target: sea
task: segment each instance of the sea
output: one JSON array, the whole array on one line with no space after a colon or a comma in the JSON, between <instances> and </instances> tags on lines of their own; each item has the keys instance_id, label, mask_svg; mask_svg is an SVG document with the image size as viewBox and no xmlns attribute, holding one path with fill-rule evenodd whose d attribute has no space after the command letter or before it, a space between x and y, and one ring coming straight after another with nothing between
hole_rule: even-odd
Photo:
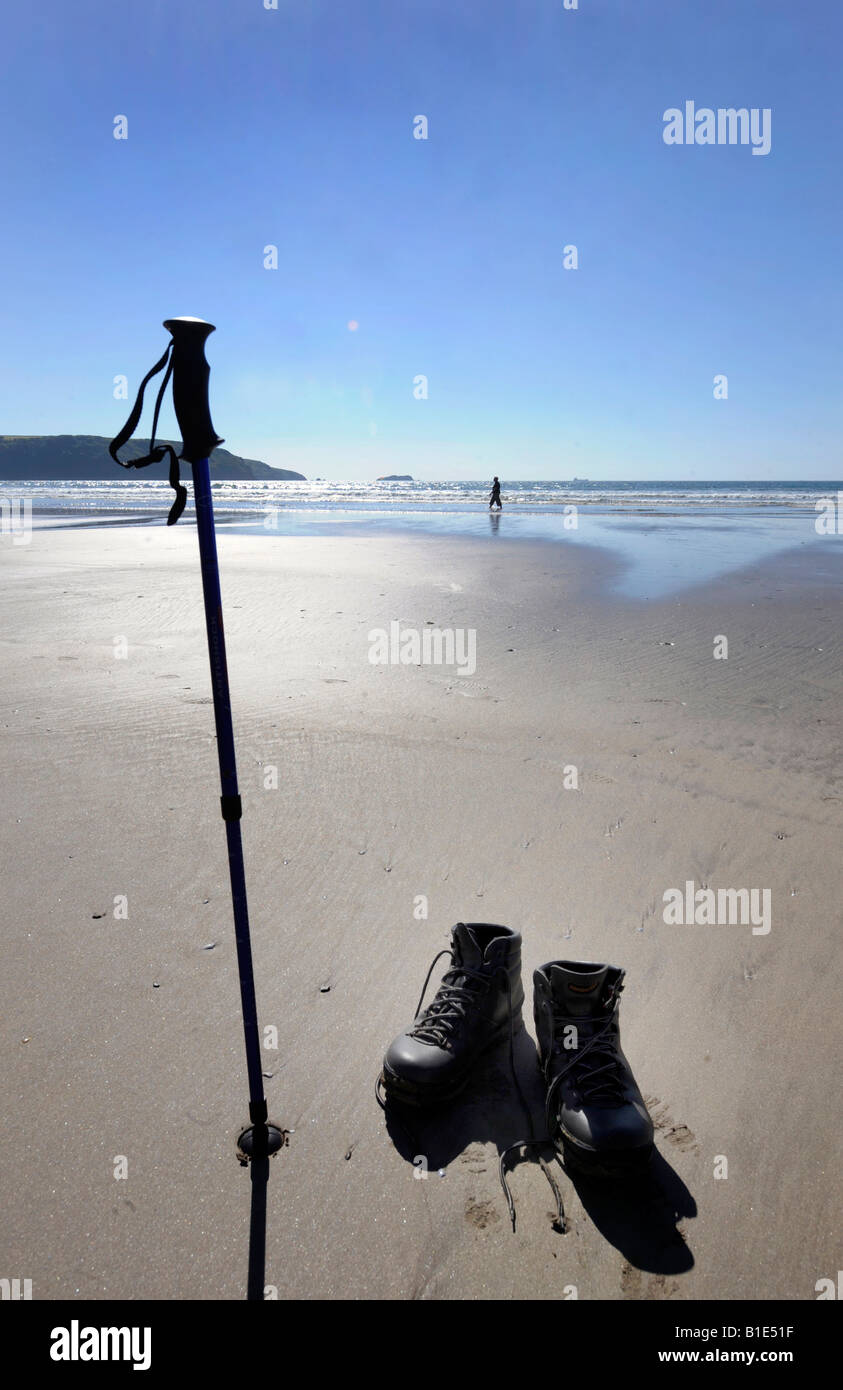
<instances>
[{"instance_id":1,"label":"sea","mask_svg":"<svg viewBox=\"0 0 843 1390\"><path fill-rule=\"evenodd\" d=\"M573 504L593 512L660 514L704 510L721 514L738 511L779 509L813 511L816 501L843 488L843 483L803 481L597 481L577 480L502 482L504 504L522 514L549 515ZM317 481L255 481L213 482L215 507L237 514L277 507L289 512L328 512L334 514L456 514L486 510L491 481ZM1 483L0 487L31 498L33 510L81 513L146 511L151 508L166 508L171 491L167 482L119 475L113 481ZM182 467L189 481L189 464Z\"/></svg>"},{"instance_id":2,"label":"sea","mask_svg":"<svg viewBox=\"0 0 843 1390\"><path fill-rule=\"evenodd\" d=\"M630 597L649 598L691 587L785 551L807 546L843 555L843 481L595 481L583 479L509 482L502 478L502 512L488 510L489 481L340 481L334 480L213 482L213 496L218 529L264 536L296 535L323 536L393 532L594 545L611 551L618 560L610 587ZM35 531L59 526L164 524L173 495L168 483L136 476L104 481L0 483L0 504L30 508ZM179 525L191 525L192 498ZM188 465L182 469L190 493Z\"/></svg>"}]
</instances>

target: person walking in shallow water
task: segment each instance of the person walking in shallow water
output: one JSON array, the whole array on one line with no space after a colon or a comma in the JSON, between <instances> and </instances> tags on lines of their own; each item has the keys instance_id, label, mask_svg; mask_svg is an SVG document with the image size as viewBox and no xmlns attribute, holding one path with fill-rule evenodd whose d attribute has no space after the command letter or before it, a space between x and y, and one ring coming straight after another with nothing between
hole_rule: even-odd
<instances>
[{"instance_id":1,"label":"person walking in shallow water","mask_svg":"<svg viewBox=\"0 0 843 1390\"><path fill-rule=\"evenodd\" d=\"M490 511L495 504L499 510L502 509L502 505L500 493L500 482L496 475L493 480L492 490L490 495L489 504Z\"/></svg>"}]
</instances>

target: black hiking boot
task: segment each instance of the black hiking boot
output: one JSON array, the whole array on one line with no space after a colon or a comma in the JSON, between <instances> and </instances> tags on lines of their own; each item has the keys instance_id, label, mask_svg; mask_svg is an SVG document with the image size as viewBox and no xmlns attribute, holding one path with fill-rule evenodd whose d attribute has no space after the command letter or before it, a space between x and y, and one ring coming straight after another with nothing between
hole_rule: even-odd
<instances>
[{"instance_id":1,"label":"black hiking boot","mask_svg":"<svg viewBox=\"0 0 843 1390\"><path fill-rule=\"evenodd\" d=\"M419 1106L448 1101L464 1088L481 1053L523 1028L522 1011L524 995L521 977L521 935L504 926L482 923L458 923L453 927L450 952L452 967L446 971L433 1001L420 1013L426 987L438 956L431 965L413 1025L394 1040L384 1057L382 1083L387 1100Z\"/></svg>"},{"instance_id":2,"label":"black hiking boot","mask_svg":"<svg viewBox=\"0 0 843 1390\"><path fill-rule=\"evenodd\" d=\"M653 1124L620 1044L618 1007L625 971L611 965L556 960L534 972L534 1012L541 1068L547 1088L546 1103L547 1133L567 1162L585 1173L608 1176L645 1170L653 1154Z\"/></svg>"}]
</instances>

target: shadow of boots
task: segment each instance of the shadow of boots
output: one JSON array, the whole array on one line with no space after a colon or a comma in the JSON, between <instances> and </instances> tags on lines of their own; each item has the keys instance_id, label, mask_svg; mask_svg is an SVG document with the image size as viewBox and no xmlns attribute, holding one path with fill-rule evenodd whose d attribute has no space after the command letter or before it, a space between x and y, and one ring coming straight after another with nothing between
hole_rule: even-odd
<instances>
[{"instance_id":1,"label":"shadow of boots","mask_svg":"<svg viewBox=\"0 0 843 1390\"><path fill-rule=\"evenodd\" d=\"M443 1170L473 1143L494 1143L499 1155L516 1143L545 1140L545 1087L533 1038L522 1028L514 1040L511 1058L508 1039L487 1054L478 1064L463 1092L447 1104L421 1108L387 1102L384 1108L387 1131L397 1152L409 1163L430 1171ZM509 1179L523 1162L537 1163L541 1153L559 1181L564 1173L576 1191L582 1206L598 1231L634 1266L649 1272L672 1275L693 1268L693 1256L676 1223L697 1216L696 1201L672 1167L656 1149L646 1173L619 1181L587 1177L553 1159L555 1148L549 1141L532 1148L514 1150L506 1162Z\"/></svg>"},{"instance_id":2,"label":"shadow of boots","mask_svg":"<svg viewBox=\"0 0 843 1390\"><path fill-rule=\"evenodd\" d=\"M412 1107L388 1101L384 1107L387 1131L398 1153L419 1170L444 1172L448 1164L461 1155L472 1144L495 1143L500 1164L503 1154L506 1179L504 1190L513 1232L517 1221L515 1199L511 1181L513 1171L524 1163L535 1163L542 1168L552 1190L556 1208L552 1229L562 1234L567 1229L563 1200L553 1163L554 1147L544 1139L544 1092L535 1043L522 1027L510 1044L509 1038L481 1059L463 1092L450 1102L432 1107ZM542 1116L537 1125L534 1116Z\"/></svg>"},{"instance_id":3,"label":"shadow of boots","mask_svg":"<svg viewBox=\"0 0 843 1390\"><path fill-rule=\"evenodd\" d=\"M693 1255L677 1225L683 1219L696 1217L697 1211L695 1200L679 1176L657 1149L646 1172L620 1181L587 1177L577 1170L566 1167L565 1172L575 1189L585 1211L605 1239L622 1253L630 1264L642 1270L659 1274L686 1273L694 1264Z\"/></svg>"},{"instance_id":4,"label":"shadow of boots","mask_svg":"<svg viewBox=\"0 0 843 1390\"><path fill-rule=\"evenodd\" d=\"M444 1169L473 1143L494 1143L499 1153L519 1141L542 1136L544 1121L540 1121L535 1137L530 1131L530 1121L520 1100L512 1072L513 1065L531 1117L543 1114L543 1095L541 1078L538 1072L536 1045L523 1027L513 1041L513 1054L510 1058L510 1041L508 1037L481 1059L463 1091L448 1103L427 1107L415 1107L388 1101L384 1107L387 1131L397 1152L408 1162L418 1165L423 1158L429 1170ZM510 1167L517 1166L518 1156L513 1154Z\"/></svg>"}]
</instances>

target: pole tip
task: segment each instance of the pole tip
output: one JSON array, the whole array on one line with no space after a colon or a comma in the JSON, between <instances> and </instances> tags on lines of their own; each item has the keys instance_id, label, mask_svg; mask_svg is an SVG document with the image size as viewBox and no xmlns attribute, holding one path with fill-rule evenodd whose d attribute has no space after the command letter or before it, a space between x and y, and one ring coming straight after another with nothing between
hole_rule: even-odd
<instances>
[{"instance_id":1,"label":"pole tip","mask_svg":"<svg viewBox=\"0 0 843 1390\"><path fill-rule=\"evenodd\" d=\"M282 1149L288 1142L288 1132L270 1123L264 1123L249 1126L238 1135L237 1144L237 1157L242 1167L246 1166L250 1160L256 1158L271 1157Z\"/></svg>"}]
</instances>

